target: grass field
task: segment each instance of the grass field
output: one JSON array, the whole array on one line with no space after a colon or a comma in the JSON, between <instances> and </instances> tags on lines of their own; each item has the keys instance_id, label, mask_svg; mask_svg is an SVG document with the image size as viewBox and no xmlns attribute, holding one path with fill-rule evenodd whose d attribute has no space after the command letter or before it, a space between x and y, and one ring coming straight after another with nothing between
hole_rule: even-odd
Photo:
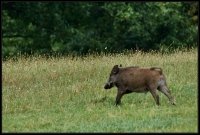
<instances>
[{"instance_id":1,"label":"grass field","mask_svg":"<svg viewBox=\"0 0 200 135\"><path fill-rule=\"evenodd\" d=\"M40 57L21 58L17 61L9 60L2 63L2 132L198 132L198 113L197 103L198 99L197 76L197 49L193 49L187 52L181 51L171 54L147 53L137 52L133 53L106 55L96 56L98 55L91 55L87 57L78 57L74 59L70 57L53 58L47 59ZM176 107L170 104L166 96L159 92L161 106L156 106L154 99L150 93L145 94L141 93L133 93L126 95L122 98L122 104L116 107L114 104L117 91L115 87L106 91L103 87L114 64L122 64L122 66L128 66L135 65L148 67L153 66L162 67L167 78L167 82L172 94L176 99Z\"/></svg>"}]
</instances>

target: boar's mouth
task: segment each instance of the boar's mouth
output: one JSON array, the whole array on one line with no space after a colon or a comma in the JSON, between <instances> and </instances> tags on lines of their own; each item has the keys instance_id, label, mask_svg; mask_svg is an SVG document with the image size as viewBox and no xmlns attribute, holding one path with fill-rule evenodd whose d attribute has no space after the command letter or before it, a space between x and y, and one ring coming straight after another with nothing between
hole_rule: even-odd
<instances>
[{"instance_id":1,"label":"boar's mouth","mask_svg":"<svg viewBox=\"0 0 200 135\"><path fill-rule=\"evenodd\" d=\"M109 89L113 87L113 83L106 83L104 87L104 89Z\"/></svg>"}]
</instances>

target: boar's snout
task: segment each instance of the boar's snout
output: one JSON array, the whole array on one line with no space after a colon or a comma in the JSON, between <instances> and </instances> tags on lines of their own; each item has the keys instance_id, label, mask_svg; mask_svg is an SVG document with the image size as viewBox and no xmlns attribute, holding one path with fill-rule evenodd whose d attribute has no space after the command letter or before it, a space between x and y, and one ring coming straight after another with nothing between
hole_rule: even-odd
<instances>
[{"instance_id":1,"label":"boar's snout","mask_svg":"<svg viewBox=\"0 0 200 135\"><path fill-rule=\"evenodd\" d=\"M104 87L104 89L109 89L113 87L113 85L109 83L106 83Z\"/></svg>"}]
</instances>

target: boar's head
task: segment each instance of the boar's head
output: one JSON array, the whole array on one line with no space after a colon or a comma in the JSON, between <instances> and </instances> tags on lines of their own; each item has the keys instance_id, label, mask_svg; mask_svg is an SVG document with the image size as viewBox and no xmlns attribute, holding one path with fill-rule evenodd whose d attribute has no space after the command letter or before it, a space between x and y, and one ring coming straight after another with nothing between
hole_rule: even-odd
<instances>
[{"instance_id":1,"label":"boar's head","mask_svg":"<svg viewBox=\"0 0 200 135\"><path fill-rule=\"evenodd\" d=\"M109 89L113 87L116 81L118 72L119 72L119 68L118 65L115 65L111 71L109 78L107 82L104 87L104 89ZM121 66L121 65L120 64L120 66Z\"/></svg>"}]
</instances>

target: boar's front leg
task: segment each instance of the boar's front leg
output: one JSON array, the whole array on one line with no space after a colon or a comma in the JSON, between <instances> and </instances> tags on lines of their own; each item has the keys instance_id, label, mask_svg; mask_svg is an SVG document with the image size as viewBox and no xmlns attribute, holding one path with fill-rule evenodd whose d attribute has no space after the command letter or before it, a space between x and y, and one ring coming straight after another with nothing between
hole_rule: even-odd
<instances>
[{"instance_id":1,"label":"boar's front leg","mask_svg":"<svg viewBox=\"0 0 200 135\"><path fill-rule=\"evenodd\" d=\"M119 105L121 103L121 99L124 94L124 91L123 91L119 89L118 90L116 98L116 103L115 101L116 105Z\"/></svg>"}]
</instances>

